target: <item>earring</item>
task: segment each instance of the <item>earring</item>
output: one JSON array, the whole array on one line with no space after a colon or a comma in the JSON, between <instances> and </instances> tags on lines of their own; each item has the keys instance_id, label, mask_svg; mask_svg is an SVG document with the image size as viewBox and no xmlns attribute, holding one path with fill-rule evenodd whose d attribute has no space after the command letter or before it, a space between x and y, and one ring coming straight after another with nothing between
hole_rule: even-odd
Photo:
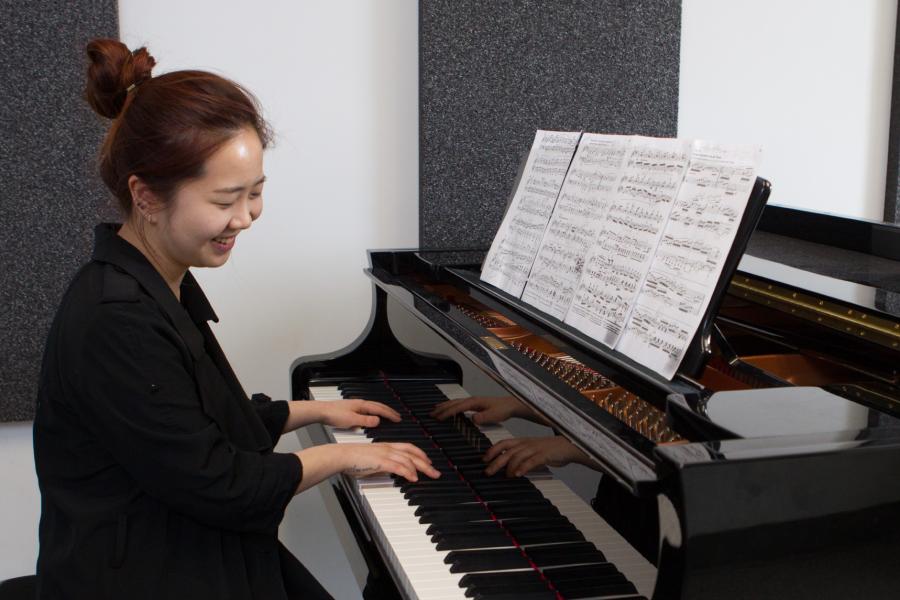
<instances>
[{"instance_id":1,"label":"earring","mask_svg":"<svg viewBox=\"0 0 900 600\"><path fill-rule=\"evenodd\" d=\"M146 203L137 203L137 208L142 218L144 218L148 223L153 224L155 221L153 214L149 212Z\"/></svg>"}]
</instances>

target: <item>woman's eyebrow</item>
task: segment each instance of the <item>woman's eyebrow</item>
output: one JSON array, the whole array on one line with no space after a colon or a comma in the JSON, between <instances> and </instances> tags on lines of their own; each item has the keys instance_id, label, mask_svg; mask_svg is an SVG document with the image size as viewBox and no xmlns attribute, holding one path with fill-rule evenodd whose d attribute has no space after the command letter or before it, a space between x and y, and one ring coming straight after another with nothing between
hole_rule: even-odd
<instances>
[{"instance_id":1,"label":"woman's eyebrow","mask_svg":"<svg viewBox=\"0 0 900 600\"><path fill-rule=\"evenodd\" d=\"M234 193L239 192L243 190L249 186L232 186L234 187L225 188L214 190L214 193ZM265 182L266 180L266 176L265 175L248 187L255 187Z\"/></svg>"}]
</instances>

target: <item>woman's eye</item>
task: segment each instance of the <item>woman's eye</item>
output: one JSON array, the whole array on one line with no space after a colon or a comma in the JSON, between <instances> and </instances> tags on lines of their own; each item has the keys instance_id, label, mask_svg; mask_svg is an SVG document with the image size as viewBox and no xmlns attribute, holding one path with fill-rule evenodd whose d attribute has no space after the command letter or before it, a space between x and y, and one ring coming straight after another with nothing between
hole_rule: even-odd
<instances>
[{"instance_id":1,"label":"woman's eye","mask_svg":"<svg viewBox=\"0 0 900 600\"><path fill-rule=\"evenodd\" d=\"M261 197L262 193L260 192L252 192L254 193L250 193L249 197L252 199L255 199Z\"/></svg>"}]
</instances>

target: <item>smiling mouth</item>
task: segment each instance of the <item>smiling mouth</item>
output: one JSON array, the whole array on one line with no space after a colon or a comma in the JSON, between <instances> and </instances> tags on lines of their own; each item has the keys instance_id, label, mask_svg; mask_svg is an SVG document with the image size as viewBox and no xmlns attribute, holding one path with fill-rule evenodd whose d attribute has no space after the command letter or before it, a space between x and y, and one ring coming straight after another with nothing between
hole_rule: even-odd
<instances>
[{"instance_id":1,"label":"smiling mouth","mask_svg":"<svg viewBox=\"0 0 900 600\"><path fill-rule=\"evenodd\" d=\"M224 236L215 238L214 237L212 241L219 252L225 252L229 251L234 245L236 236Z\"/></svg>"}]
</instances>

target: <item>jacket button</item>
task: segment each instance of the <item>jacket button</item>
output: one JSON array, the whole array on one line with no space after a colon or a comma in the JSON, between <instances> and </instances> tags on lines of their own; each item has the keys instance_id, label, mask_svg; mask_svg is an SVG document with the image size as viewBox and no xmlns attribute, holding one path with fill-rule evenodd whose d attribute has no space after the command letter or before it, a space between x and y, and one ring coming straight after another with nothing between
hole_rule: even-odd
<instances>
[{"instance_id":1,"label":"jacket button","mask_svg":"<svg viewBox=\"0 0 900 600\"><path fill-rule=\"evenodd\" d=\"M159 385L155 384L150 384L150 388L149 388L151 393L155 393L159 391L160 387Z\"/></svg>"}]
</instances>

